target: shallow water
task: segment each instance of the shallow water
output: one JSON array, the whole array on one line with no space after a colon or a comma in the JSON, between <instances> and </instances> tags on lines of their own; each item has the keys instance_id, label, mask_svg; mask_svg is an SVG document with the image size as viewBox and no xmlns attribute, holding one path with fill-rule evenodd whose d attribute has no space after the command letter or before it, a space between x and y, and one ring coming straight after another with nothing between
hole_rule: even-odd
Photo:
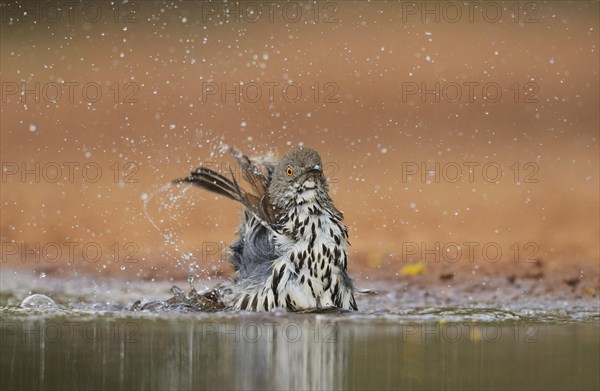
<instances>
[{"instance_id":1,"label":"shallow water","mask_svg":"<svg viewBox=\"0 0 600 391\"><path fill-rule=\"evenodd\" d=\"M596 389L600 387L599 374L600 324L596 302L555 301L531 300L525 303L506 304L454 302L449 306L422 300L400 303L389 285L378 283L381 293L359 296L359 306L364 310L356 313L302 314L277 313L261 314L249 313L131 312L125 308L136 298L167 298L167 283L141 283L124 289L120 281L91 284L87 281L44 281L45 292L38 285L31 291L17 281L3 279L0 307L1 389L319 389ZM30 293L47 293L56 303L56 307L43 302L44 308L20 307L21 301Z\"/></svg>"}]
</instances>

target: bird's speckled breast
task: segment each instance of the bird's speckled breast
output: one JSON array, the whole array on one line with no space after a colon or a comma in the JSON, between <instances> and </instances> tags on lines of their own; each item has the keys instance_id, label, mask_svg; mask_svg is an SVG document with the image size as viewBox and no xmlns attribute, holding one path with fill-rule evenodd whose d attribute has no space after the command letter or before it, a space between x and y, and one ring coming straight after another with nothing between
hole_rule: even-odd
<instances>
[{"instance_id":1,"label":"bird's speckled breast","mask_svg":"<svg viewBox=\"0 0 600 391\"><path fill-rule=\"evenodd\" d=\"M290 303L295 309L304 308L338 307L348 309L356 309L351 287L343 277L347 267L348 236L346 228L340 217L327 208L329 200L327 194L319 194L317 189L310 189L297 194L296 203L282 219L282 234L275 237L278 249L283 256L274 263L273 287L277 289L277 296L285 295L283 300Z\"/></svg>"}]
</instances>

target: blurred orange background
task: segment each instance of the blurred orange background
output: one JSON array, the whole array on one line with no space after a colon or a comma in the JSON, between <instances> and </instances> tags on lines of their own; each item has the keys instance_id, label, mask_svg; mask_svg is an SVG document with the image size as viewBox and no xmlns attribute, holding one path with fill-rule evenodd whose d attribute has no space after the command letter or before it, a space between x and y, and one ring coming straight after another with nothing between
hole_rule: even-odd
<instances>
[{"instance_id":1,"label":"blurred orange background","mask_svg":"<svg viewBox=\"0 0 600 391\"><path fill-rule=\"evenodd\" d=\"M257 9L235 3L227 14L221 2L131 2L114 4L96 2L97 9L78 5L59 19L40 3L3 3L0 56L2 92L0 153L3 167L1 195L2 272L17 269L22 273L94 273L143 278L182 278L190 272L204 276L230 271L220 252L232 240L241 210L240 205L200 190L166 185L203 163L224 168L233 161L219 151L222 141L254 155L282 154L292 145L303 143L318 149L327 165L333 199L345 215L352 243L350 269L363 276L384 272L391 276L409 261L445 262L448 254L422 251L451 243L479 243L472 259L464 255L454 266L486 263L499 270L510 261L544 260L557 270L598 272L599 250L599 2L496 2L497 9L477 3L470 21L466 5L459 20L439 3L334 2L308 3L253 3ZM492 263L481 250L487 242L502 250L500 262ZM421 176L423 169L435 170L439 163L439 176ZM456 166L463 175L454 181Z\"/></svg>"}]
</instances>

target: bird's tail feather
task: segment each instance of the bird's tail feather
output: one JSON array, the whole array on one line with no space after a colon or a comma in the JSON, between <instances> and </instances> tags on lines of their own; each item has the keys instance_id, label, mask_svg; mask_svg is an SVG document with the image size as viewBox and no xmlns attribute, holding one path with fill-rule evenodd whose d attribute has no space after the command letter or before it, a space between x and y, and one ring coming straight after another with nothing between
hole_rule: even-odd
<instances>
[{"instance_id":1,"label":"bird's tail feather","mask_svg":"<svg viewBox=\"0 0 600 391\"><path fill-rule=\"evenodd\" d=\"M249 210L257 216L263 221L271 225L274 220L273 214L268 204L268 197L266 194L261 197L255 195L247 192L240 187L233 176L231 180L212 170L202 167L198 167L188 177L177 179L171 182L174 184L189 183L213 192L227 197L241 203Z\"/></svg>"},{"instance_id":2,"label":"bird's tail feather","mask_svg":"<svg viewBox=\"0 0 600 391\"><path fill-rule=\"evenodd\" d=\"M242 199L242 195L238 187L233 182L222 175L212 170L203 167L199 167L186 178L175 179L172 183L176 184L185 183L189 183L232 199L243 203Z\"/></svg>"}]
</instances>

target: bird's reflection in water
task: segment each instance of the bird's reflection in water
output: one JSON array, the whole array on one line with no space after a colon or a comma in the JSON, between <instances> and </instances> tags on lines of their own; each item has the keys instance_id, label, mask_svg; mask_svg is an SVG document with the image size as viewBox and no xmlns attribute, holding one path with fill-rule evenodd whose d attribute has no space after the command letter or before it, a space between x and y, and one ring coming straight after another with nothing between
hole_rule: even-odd
<instances>
[{"instance_id":1,"label":"bird's reflection in water","mask_svg":"<svg viewBox=\"0 0 600 391\"><path fill-rule=\"evenodd\" d=\"M138 367L144 372L143 378L154 386L167 388L280 389L336 389L345 388L346 371L351 347L339 324L325 320L305 319L269 318L232 319L225 321L191 323L173 338L172 329L164 333L156 328L150 333L148 343L154 348L141 348L146 352L137 357L141 360ZM164 338L170 332L170 337Z\"/></svg>"},{"instance_id":2,"label":"bird's reflection in water","mask_svg":"<svg viewBox=\"0 0 600 391\"><path fill-rule=\"evenodd\" d=\"M350 346L340 333L339 325L326 321L285 321L275 324L265 325L261 328L255 328L255 324L247 323L241 325L248 330L261 330L252 337L261 333L264 340L254 343L247 341L234 345L235 368L239 370L235 376L235 384L237 388L247 387L265 389L338 389L345 388L344 382Z\"/></svg>"}]
</instances>

